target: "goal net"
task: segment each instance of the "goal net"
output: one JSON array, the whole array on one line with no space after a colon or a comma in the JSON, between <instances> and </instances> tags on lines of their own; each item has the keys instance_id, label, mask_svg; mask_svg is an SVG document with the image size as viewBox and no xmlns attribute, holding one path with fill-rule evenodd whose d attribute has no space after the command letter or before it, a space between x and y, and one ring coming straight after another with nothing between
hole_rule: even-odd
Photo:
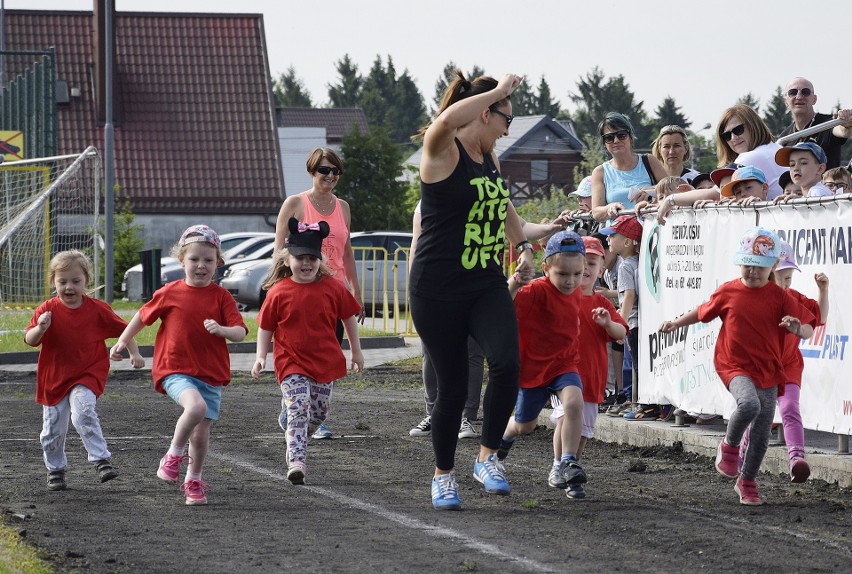
<instances>
[{"instance_id":1,"label":"goal net","mask_svg":"<svg viewBox=\"0 0 852 574\"><path fill-rule=\"evenodd\" d=\"M99 285L102 249L98 226L100 160L96 150L91 147L81 154L0 163L0 184L3 206L0 217L0 337L12 335L21 336L36 306L51 296L51 287L48 283L48 267L50 259L58 252L73 249L84 251L93 261L94 281Z\"/></svg>"}]
</instances>

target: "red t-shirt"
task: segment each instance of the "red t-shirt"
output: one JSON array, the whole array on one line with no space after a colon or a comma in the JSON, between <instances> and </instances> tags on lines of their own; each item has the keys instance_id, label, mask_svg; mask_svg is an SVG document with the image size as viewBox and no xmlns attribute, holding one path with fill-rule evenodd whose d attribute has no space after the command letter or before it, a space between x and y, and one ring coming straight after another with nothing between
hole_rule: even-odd
<instances>
[{"instance_id":1,"label":"red t-shirt","mask_svg":"<svg viewBox=\"0 0 852 574\"><path fill-rule=\"evenodd\" d=\"M565 295L552 285L548 277L541 277L521 288L517 293L514 300L519 326L520 354L520 387L525 388L533 388L548 385L555 377L572 372L578 372L578 340L580 329L579 309L582 293L579 287L570 295Z\"/></svg>"},{"instance_id":2,"label":"red t-shirt","mask_svg":"<svg viewBox=\"0 0 852 574\"><path fill-rule=\"evenodd\" d=\"M745 375L752 379L758 388L780 386L778 395L783 394L785 379L782 357L784 340L788 331L779 325L783 317L788 315L795 316L807 324L814 319L811 313L802 307L788 291L771 282L760 288L750 288L745 286L739 278L720 285L709 300L698 307L698 319L707 323L718 317L723 321L715 347L714 363L717 373L726 387L736 375Z\"/></svg>"},{"instance_id":3,"label":"red t-shirt","mask_svg":"<svg viewBox=\"0 0 852 574\"><path fill-rule=\"evenodd\" d=\"M259 327L273 333L274 340L273 351L275 374L279 382L290 374L302 374L322 383L329 383L346 375L347 369L346 361L336 337L336 322L356 315L362 307L342 283L329 277L307 284L300 284L287 277L274 284L269 290L257 318Z\"/></svg>"},{"instance_id":4,"label":"red t-shirt","mask_svg":"<svg viewBox=\"0 0 852 574\"><path fill-rule=\"evenodd\" d=\"M75 385L84 385L99 397L103 392L109 370L109 358L105 340L119 337L127 324L103 301L84 296L82 305L75 309L68 308L57 296L44 302L35 310L27 330L36 327L39 316L45 312L51 312L51 324L40 341L41 349L38 357L36 402L48 406L54 406L65 397Z\"/></svg>"},{"instance_id":5,"label":"red t-shirt","mask_svg":"<svg viewBox=\"0 0 852 574\"><path fill-rule=\"evenodd\" d=\"M145 325L150 325L161 318L161 324L156 336L152 372L156 391L165 394L161 380L168 375L179 373L191 376L213 386L227 386L231 377L229 352L226 339L208 332L204 325L205 319L212 319L224 327L240 326L248 330L231 294L214 282L205 287L194 287L181 280L169 283L155 292L153 298L139 310L140 318Z\"/></svg>"},{"instance_id":6,"label":"red t-shirt","mask_svg":"<svg viewBox=\"0 0 852 574\"><path fill-rule=\"evenodd\" d=\"M801 338L792 333L788 333L784 340L783 361L785 376L785 382L790 382L801 386L802 375L804 367L804 363L799 346L801 342ZM820 325L824 324L821 314L818 302L807 297L794 289L786 290L798 301L800 305L806 309L814 316L814 320L806 323L815 328Z\"/></svg>"},{"instance_id":7,"label":"red t-shirt","mask_svg":"<svg viewBox=\"0 0 852 574\"><path fill-rule=\"evenodd\" d=\"M597 324L592 317L592 309L602 307L608 310L613 321L624 326L627 331L628 326L609 299L598 293L590 295L581 295L579 307L580 328L579 347L579 372L583 387L583 397L585 402L598 403L603 401L606 385L609 365L607 348L609 342L616 340L609 335L606 330Z\"/></svg>"}]
</instances>

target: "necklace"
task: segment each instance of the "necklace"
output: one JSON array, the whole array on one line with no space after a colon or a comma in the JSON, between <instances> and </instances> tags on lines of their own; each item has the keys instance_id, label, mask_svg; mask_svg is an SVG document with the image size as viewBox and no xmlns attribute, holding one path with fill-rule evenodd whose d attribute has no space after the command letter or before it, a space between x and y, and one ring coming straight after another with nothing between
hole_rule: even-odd
<instances>
[{"instance_id":1,"label":"necklace","mask_svg":"<svg viewBox=\"0 0 852 574\"><path fill-rule=\"evenodd\" d=\"M314 196L314 192L312 190L309 195L313 204L319 211L324 213L332 211L334 207L335 199L333 195L331 195L330 200L328 205L326 206L321 205Z\"/></svg>"}]
</instances>

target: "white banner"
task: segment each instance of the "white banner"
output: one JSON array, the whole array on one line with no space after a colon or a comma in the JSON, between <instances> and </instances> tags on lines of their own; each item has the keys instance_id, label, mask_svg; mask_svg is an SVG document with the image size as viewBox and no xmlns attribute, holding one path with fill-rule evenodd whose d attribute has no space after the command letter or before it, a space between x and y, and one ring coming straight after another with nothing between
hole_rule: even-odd
<instances>
[{"instance_id":1,"label":"white banner","mask_svg":"<svg viewBox=\"0 0 852 574\"><path fill-rule=\"evenodd\" d=\"M714 347L721 323L717 320L707 324L699 323L669 334L658 333L660 323L688 311L709 298L718 285L740 276L740 269L732 262L739 240L745 230L757 224L775 230L792 245L801 273L794 273L792 287L811 298L819 299L814 274L823 271L829 278L829 312L825 327L817 329L813 337L801 344L805 365L801 397L801 412L805 428L852 435L852 381L842 376L852 351L846 325L852 326L852 307L843 295L846 287L852 285L852 203L832 201L824 204L771 206L760 210L733 208L675 211L663 227L651 216L646 216L640 256L640 315L639 400L644 403L670 403L689 411L729 415L736 405L717 375L713 363Z\"/></svg>"}]
</instances>

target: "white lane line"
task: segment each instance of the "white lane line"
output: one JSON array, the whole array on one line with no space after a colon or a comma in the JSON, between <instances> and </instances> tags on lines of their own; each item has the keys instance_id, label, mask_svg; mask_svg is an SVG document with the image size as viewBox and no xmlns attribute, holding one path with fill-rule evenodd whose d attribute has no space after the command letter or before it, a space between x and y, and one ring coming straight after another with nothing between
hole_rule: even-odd
<instances>
[{"instance_id":1,"label":"white lane line","mask_svg":"<svg viewBox=\"0 0 852 574\"><path fill-rule=\"evenodd\" d=\"M460 543L466 547L486 555L508 561L529 571L547 573L564 571L528 558L508 553L492 544L480 541L459 531L444 527L431 525L409 516L389 510L377 505L356 499L348 495L341 494L327 488L305 485L300 488L331 499L343 505L371 513L383 519L393 522L410 529L418 534L424 533L437 538L450 539ZM211 449L207 455L228 463L279 481L286 481L286 476L241 459L236 456Z\"/></svg>"}]
</instances>

